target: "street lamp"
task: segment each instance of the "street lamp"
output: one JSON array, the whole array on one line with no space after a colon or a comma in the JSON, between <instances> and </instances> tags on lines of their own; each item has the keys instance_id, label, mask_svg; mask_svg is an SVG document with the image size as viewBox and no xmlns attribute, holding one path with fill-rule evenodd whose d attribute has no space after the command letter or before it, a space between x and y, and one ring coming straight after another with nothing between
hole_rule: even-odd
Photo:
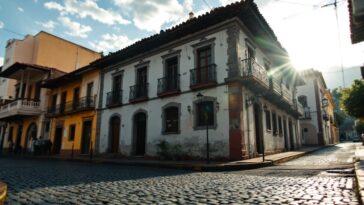
<instances>
[{"instance_id":1,"label":"street lamp","mask_svg":"<svg viewBox=\"0 0 364 205\"><path fill-rule=\"evenodd\" d=\"M205 119L206 127L206 159L207 165L210 161L209 150L209 143L208 126L208 106L206 103L204 110ZM203 96L200 92L196 95L198 99L201 99Z\"/></svg>"}]
</instances>

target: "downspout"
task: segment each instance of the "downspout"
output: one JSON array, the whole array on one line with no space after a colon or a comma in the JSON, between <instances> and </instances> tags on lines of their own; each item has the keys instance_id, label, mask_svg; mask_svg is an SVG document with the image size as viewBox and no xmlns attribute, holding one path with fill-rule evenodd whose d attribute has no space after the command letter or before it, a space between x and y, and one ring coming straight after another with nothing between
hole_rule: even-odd
<instances>
[{"instance_id":1,"label":"downspout","mask_svg":"<svg viewBox=\"0 0 364 205\"><path fill-rule=\"evenodd\" d=\"M251 150L250 135L250 122L249 111L249 107L246 102L247 101L243 99L243 102L245 105L247 117L247 138L248 142L247 140L248 144L248 155L250 159L251 157ZM247 98L246 95L244 95L245 99Z\"/></svg>"}]
</instances>

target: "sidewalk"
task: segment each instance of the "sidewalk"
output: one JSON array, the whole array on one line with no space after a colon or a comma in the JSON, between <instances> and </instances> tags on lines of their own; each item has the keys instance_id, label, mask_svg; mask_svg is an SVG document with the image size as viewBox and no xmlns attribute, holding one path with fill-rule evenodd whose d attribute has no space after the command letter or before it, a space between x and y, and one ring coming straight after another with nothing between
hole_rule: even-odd
<instances>
[{"instance_id":1,"label":"sidewalk","mask_svg":"<svg viewBox=\"0 0 364 205\"><path fill-rule=\"evenodd\" d=\"M252 169L270 166L287 161L297 158L325 147L314 147L304 147L299 150L292 151L286 152L265 156L265 161L263 162L261 157L238 161L226 162L217 162L213 161L208 164L204 161L183 161L161 160L137 159L124 159L112 157L102 157L94 156L92 160L87 156L81 157L67 158L59 156L18 156L21 157L36 159L46 159L67 161L71 161L106 164L130 165L131 166L144 166L162 168L183 169L187 170L202 171L226 171L239 170ZM6 157L14 157L9 155Z\"/></svg>"},{"instance_id":2,"label":"sidewalk","mask_svg":"<svg viewBox=\"0 0 364 205\"><path fill-rule=\"evenodd\" d=\"M358 187L359 199L363 205L364 199L364 146L360 146L359 148L358 146L355 152L355 156L356 160L355 165L355 171L356 179Z\"/></svg>"}]
</instances>

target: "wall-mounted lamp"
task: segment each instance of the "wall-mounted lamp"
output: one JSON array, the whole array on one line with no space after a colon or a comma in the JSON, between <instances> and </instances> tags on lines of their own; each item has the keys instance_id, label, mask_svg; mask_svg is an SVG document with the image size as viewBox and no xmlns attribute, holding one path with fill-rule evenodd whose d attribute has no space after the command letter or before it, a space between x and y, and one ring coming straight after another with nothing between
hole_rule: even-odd
<instances>
[{"instance_id":1,"label":"wall-mounted lamp","mask_svg":"<svg viewBox=\"0 0 364 205\"><path fill-rule=\"evenodd\" d=\"M322 101L322 107L324 108L328 106L328 99L327 98L323 98Z\"/></svg>"},{"instance_id":2,"label":"wall-mounted lamp","mask_svg":"<svg viewBox=\"0 0 364 205\"><path fill-rule=\"evenodd\" d=\"M247 97L246 102L246 104L247 106L251 106L255 100L255 98L253 97Z\"/></svg>"},{"instance_id":3,"label":"wall-mounted lamp","mask_svg":"<svg viewBox=\"0 0 364 205\"><path fill-rule=\"evenodd\" d=\"M268 107L265 105L264 104L263 109L266 113L268 111Z\"/></svg>"},{"instance_id":4,"label":"wall-mounted lamp","mask_svg":"<svg viewBox=\"0 0 364 205\"><path fill-rule=\"evenodd\" d=\"M217 111L221 108L219 106L219 102L216 102L216 109Z\"/></svg>"},{"instance_id":5,"label":"wall-mounted lamp","mask_svg":"<svg viewBox=\"0 0 364 205\"><path fill-rule=\"evenodd\" d=\"M189 104L187 107L188 112L191 113L191 106Z\"/></svg>"}]
</instances>

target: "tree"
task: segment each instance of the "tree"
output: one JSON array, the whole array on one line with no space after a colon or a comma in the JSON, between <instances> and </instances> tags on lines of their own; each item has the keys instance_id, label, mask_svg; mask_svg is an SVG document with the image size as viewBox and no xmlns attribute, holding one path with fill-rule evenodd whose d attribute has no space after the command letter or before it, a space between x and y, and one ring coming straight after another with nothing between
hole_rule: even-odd
<instances>
[{"instance_id":1,"label":"tree","mask_svg":"<svg viewBox=\"0 0 364 205\"><path fill-rule=\"evenodd\" d=\"M363 133L364 133L364 121L358 121L360 122L356 125L355 129L359 135Z\"/></svg>"},{"instance_id":2,"label":"tree","mask_svg":"<svg viewBox=\"0 0 364 205\"><path fill-rule=\"evenodd\" d=\"M359 80L355 80L353 84L350 88L344 88L341 93L342 94L341 99L341 106L346 113L351 116L356 117L354 118L364 119L364 81Z\"/></svg>"}]
</instances>

